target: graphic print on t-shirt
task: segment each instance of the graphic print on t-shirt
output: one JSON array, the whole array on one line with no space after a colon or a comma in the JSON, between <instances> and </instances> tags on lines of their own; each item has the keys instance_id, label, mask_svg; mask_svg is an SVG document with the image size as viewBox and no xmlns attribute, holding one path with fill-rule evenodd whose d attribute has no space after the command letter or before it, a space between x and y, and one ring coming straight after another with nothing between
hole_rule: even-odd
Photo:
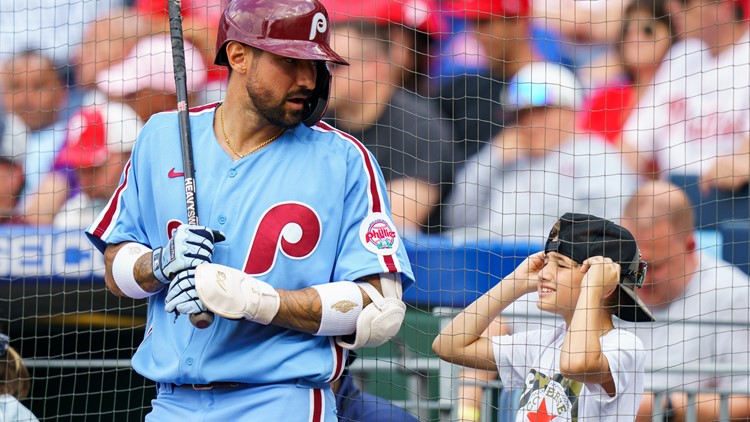
<instances>
[{"instance_id":1,"label":"graphic print on t-shirt","mask_svg":"<svg viewBox=\"0 0 750 422\"><path fill-rule=\"evenodd\" d=\"M560 374L555 374L551 377L532 368L524 381L526 385L520 401L520 408L516 417L516 422L548 422L556 419L576 422L578 417L578 407L580 394L583 388L583 383L569 380Z\"/></svg>"}]
</instances>

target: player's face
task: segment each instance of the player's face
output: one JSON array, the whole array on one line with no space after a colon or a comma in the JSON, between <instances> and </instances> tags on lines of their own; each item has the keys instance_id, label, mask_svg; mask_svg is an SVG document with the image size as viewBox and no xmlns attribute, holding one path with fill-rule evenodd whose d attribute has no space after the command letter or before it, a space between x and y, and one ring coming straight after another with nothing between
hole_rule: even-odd
<instances>
[{"instance_id":1,"label":"player's face","mask_svg":"<svg viewBox=\"0 0 750 422\"><path fill-rule=\"evenodd\" d=\"M676 296L675 292L681 291L681 286L685 276L686 254L690 248L691 234L677 233L671 229L671 225L668 220L663 219L652 222L648 221L634 222L629 219L623 221L623 226L632 232L641 251L642 259L648 262L648 270L642 287L635 290L638 296L650 307L663 307Z\"/></svg>"},{"instance_id":2,"label":"player's face","mask_svg":"<svg viewBox=\"0 0 750 422\"><path fill-rule=\"evenodd\" d=\"M666 24L655 19L646 11L637 10L632 15L627 15L622 47L623 64L629 68L636 76L640 70L649 70L654 71L662 61L671 45L670 30Z\"/></svg>"},{"instance_id":3,"label":"player's face","mask_svg":"<svg viewBox=\"0 0 750 422\"><path fill-rule=\"evenodd\" d=\"M584 275L581 271L581 265L569 258L556 252L550 252L545 255L545 265L539 273L540 281L538 287L539 299L536 306L541 310L551 312L559 315L567 320L571 317L576 306L580 292L580 286Z\"/></svg>"},{"instance_id":4,"label":"player's face","mask_svg":"<svg viewBox=\"0 0 750 422\"><path fill-rule=\"evenodd\" d=\"M316 82L317 70L315 61L294 59L256 50L255 53L249 53L251 63L245 84L251 108L261 117L275 126L291 128L301 123L310 112L308 99L312 96Z\"/></svg>"}]
</instances>

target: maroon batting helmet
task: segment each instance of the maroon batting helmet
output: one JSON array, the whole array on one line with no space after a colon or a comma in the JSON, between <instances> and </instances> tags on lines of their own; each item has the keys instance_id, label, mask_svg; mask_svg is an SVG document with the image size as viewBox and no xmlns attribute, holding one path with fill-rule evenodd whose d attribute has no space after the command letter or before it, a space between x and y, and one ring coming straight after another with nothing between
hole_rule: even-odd
<instances>
[{"instance_id":1,"label":"maroon batting helmet","mask_svg":"<svg viewBox=\"0 0 750 422\"><path fill-rule=\"evenodd\" d=\"M331 75L325 62L329 61L337 64L349 65L344 59L332 50L329 44L330 37L328 12L318 0L233 0L224 11L219 22L215 65L229 66L225 45L232 40L278 55L297 59L318 61L316 87L309 104L310 114L303 120L306 125L311 126L318 122L326 111L330 88Z\"/></svg>"}]
</instances>

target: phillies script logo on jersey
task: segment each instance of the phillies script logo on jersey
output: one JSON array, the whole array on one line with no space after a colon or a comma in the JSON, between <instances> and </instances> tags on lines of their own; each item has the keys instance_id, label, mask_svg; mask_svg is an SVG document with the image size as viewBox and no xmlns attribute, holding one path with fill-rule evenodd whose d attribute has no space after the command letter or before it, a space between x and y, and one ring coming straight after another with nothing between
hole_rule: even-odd
<instances>
[{"instance_id":1,"label":"phillies script logo on jersey","mask_svg":"<svg viewBox=\"0 0 750 422\"><path fill-rule=\"evenodd\" d=\"M365 241L374 245L379 249L389 249L393 247L397 234L385 220L376 220L370 224L366 234L365 235Z\"/></svg>"},{"instance_id":2,"label":"phillies script logo on jersey","mask_svg":"<svg viewBox=\"0 0 750 422\"><path fill-rule=\"evenodd\" d=\"M373 213L364 218L360 226L359 234L361 243L370 251L381 256L394 254L399 246L399 237L395 229L395 225L387 214L383 213Z\"/></svg>"}]
</instances>

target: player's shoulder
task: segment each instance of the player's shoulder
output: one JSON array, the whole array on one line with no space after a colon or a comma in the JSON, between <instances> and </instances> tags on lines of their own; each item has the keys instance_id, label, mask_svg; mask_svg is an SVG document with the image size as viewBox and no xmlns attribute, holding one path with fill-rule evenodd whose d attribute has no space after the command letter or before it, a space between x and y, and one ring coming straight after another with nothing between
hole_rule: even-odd
<instances>
[{"instance_id":1,"label":"player's shoulder","mask_svg":"<svg viewBox=\"0 0 750 422\"><path fill-rule=\"evenodd\" d=\"M178 110L167 110L152 115L147 121L143 128L141 138L158 137L166 131L172 133L179 130ZM206 119L212 122L212 114L218 103L213 103L195 107L189 109L189 114L192 128L201 121L199 120Z\"/></svg>"},{"instance_id":2,"label":"player's shoulder","mask_svg":"<svg viewBox=\"0 0 750 422\"><path fill-rule=\"evenodd\" d=\"M348 159L365 160L374 160L373 156L360 140L354 136L344 131L338 129L323 121L321 121L310 127L301 125L296 132L298 136L308 141L315 142L316 146L323 148L329 148L338 156Z\"/></svg>"}]
</instances>

